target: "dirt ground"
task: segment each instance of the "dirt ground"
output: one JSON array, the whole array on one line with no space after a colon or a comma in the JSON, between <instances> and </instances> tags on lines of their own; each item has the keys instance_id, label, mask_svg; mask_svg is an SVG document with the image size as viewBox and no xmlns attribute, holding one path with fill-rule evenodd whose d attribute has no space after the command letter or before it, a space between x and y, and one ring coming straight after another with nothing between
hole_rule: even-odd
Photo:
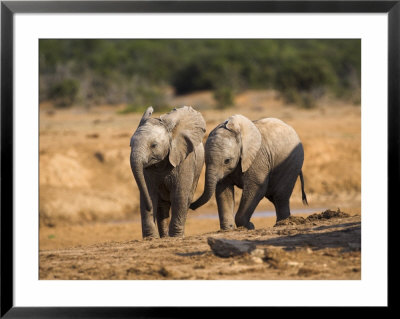
<instances>
[{"instance_id":1,"label":"dirt ground","mask_svg":"<svg viewBox=\"0 0 400 319\"><path fill-rule=\"evenodd\" d=\"M238 229L226 232L214 231L190 235L183 238L168 238L145 240L140 239L119 241L107 241L105 237L100 243L69 248L51 249L40 250L40 279L126 279L133 280L146 279L160 280L233 279L242 280L285 279L322 279L327 280L336 279L361 280L361 216L357 214L352 215L341 212L327 211L328 214L317 213L303 217L296 215L285 221L281 225L273 227L263 225L270 224L273 218L254 218L255 224L263 227L254 230ZM207 241L209 237L214 238L232 239L255 245L255 249L241 255L224 258L213 252ZM118 227L136 229L133 224L108 228L109 231L118 231ZM89 233L94 229L86 229Z\"/></svg>"},{"instance_id":2,"label":"dirt ground","mask_svg":"<svg viewBox=\"0 0 400 319\"><path fill-rule=\"evenodd\" d=\"M302 204L299 180L291 198L291 208L297 217L339 208L354 217L315 220L311 223L274 227L276 217L264 217L256 212L275 211L273 206L266 198L261 201L252 220L256 227L254 231L239 230L220 234L215 198L194 212L189 209L184 239L158 239L151 241L142 241L139 214L138 189L130 170L129 157L130 152L129 141L139 122L141 114L118 114L125 106L104 106L88 109L77 107L66 109L55 109L50 102L40 104L39 237L40 279L360 279L361 255L359 247L361 218L361 107L336 101L325 100L315 109L303 109L285 104L271 91L246 91L237 96L235 106L225 110L213 110L212 92L202 92L175 98L173 106L190 105L201 112L207 124L206 136L219 123L234 114L242 114L253 120L265 117L277 117L293 126L303 142L305 153L303 171L309 207ZM207 237L220 237L255 242L258 248L268 251L261 257L252 255L223 259L214 255L207 243ZM194 197L201 196L204 184L204 167ZM236 208L240 199L240 190L235 189ZM155 116L160 116L155 105ZM275 259L280 261L273 265Z\"/></svg>"}]
</instances>

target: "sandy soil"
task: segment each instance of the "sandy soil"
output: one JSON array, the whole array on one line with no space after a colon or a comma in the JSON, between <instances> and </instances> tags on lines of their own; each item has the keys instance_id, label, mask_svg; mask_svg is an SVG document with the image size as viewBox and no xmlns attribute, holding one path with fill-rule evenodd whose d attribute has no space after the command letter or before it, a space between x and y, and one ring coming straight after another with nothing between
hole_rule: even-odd
<instances>
[{"instance_id":1,"label":"sandy soil","mask_svg":"<svg viewBox=\"0 0 400 319\"><path fill-rule=\"evenodd\" d=\"M117 232L128 228L133 231L139 227L133 224L108 226L96 231L104 232L105 237L101 243L79 246L71 248L47 249L40 251L40 279L152 279L157 280L168 279L187 280L204 279L236 279L240 280L283 279L338 279L357 280L361 279L361 218L359 214L335 217L313 213L313 217L303 218L298 215L292 217L281 226L271 227L275 218L254 218L255 225L264 225L256 230L237 229L229 232L215 231L189 235L184 238L171 238L140 240L107 241L107 230ZM254 244L256 249L242 255L225 258L217 256L206 242L209 237L216 238L232 239ZM210 224L208 219L201 222ZM92 233L90 226L86 231ZM194 226L189 224L188 229Z\"/></svg>"},{"instance_id":2,"label":"sandy soil","mask_svg":"<svg viewBox=\"0 0 400 319\"><path fill-rule=\"evenodd\" d=\"M130 170L129 157L129 139L139 123L141 114L117 114L124 106L103 106L90 109L75 107L63 110L56 109L49 103L40 104L39 248L40 264L40 279L360 279L361 273L360 231L361 211L361 107L335 101L323 100L318 108L307 110L284 104L273 91L247 91L237 96L235 107L220 111L212 109L214 103L210 92L201 92L177 98L172 102L174 106L191 105L202 112L207 124L206 136L218 124L233 114L242 114L250 118L278 117L294 127L303 142L305 153L303 171L309 207L303 207L299 180L296 185L291 198L291 210L308 209L307 213L321 212L325 209L341 209L353 217L315 220L311 223L274 227L275 217L257 217L257 212L252 219L256 227L255 231L240 230L224 233L219 232L216 203L214 198L199 210L188 212L184 239L142 240L139 213L138 189ZM261 254L227 258L221 258L214 255L207 243L207 237L219 237L255 242ZM257 207L257 211L274 211L274 206L264 198ZM204 168L194 197L201 195L204 184ZM237 208L241 193L237 188L235 196ZM154 116L160 116L155 106Z\"/></svg>"}]
</instances>

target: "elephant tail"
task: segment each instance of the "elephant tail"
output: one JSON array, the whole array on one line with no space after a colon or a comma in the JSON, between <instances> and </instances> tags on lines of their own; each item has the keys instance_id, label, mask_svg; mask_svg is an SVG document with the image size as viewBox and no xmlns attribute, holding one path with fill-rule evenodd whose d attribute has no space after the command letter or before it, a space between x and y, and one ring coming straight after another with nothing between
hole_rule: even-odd
<instances>
[{"instance_id":1,"label":"elephant tail","mask_svg":"<svg viewBox=\"0 0 400 319\"><path fill-rule=\"evenodd\" d=\"M304 180L302 171L300 171L300 175L299 173L301 184L302 198L303 204L308 205L306 194L304 190Z\"/></svg>"}]
</instances>

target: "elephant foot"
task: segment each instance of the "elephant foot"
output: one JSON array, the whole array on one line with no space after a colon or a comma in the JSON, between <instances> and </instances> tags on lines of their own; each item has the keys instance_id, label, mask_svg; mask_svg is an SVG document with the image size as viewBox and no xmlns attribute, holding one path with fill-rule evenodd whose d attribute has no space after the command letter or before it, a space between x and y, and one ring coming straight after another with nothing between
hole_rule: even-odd
<instances>
[{"instance_id":1,"label":"elephant foot","mask_svg":"<svg viewBox=\"0 0 400 319\"><path fill-rule=\"evenodd\" d=\"M159 236L158 231L154 230L144 230L143 229L142 234L143 239L152 239L159 238Z\"/></svg>"},{"instance_id":2,"label":"elephant foot","mask_svg":"<svg viewBox=\"0 0 400 319\"><path fill-rule=\"evenodd\" d=\"M168 231L169 236L172 237L184 237L184 227L180 225L170 224Z\"/></svg>"},{"instance_id":3,"label":"elephant foot","mask_svg":"<svg viewBox=\"0 0 400 319\"><path fill-rule=\"evenodd\" d=\"M168 231L168 229L159 229L160 238L164 238L169 236Z\"/></svg>"},{"instance_id":4,"label":"elephant foot","mask_svg":"<svg viewBox=\"0 0 400 319\"><path fill-rule=\"evenodd\" d=\"M289 213L290 214L280 215L282 214L278 215L277 214L276 223L274 226L276 226L283 223L287 222L292 218L294 217ZM294 218L296 218L295 216Z\"/></svg>"},{"instance_id":5,"label":"elephant foot","mask_svg":"<svg viewBox=\"0 0 400 319\"><path fill-rule=\"evenodd\" d=\"M153 235L149 235L147 236L143 236L143 240L152 240L160 238L158 237L160 236Z\"/></svg>"},{"instance_id":6,"label":"elephant foot","mask_svg":"<svg viewBox=\"0 0 400 319\"><path fill-rule=\"evenodd\" d=\"M220 228L222 231L228 231L236 229L234 228L236 227L232 224L228 224L230 225L221 225Z\"/></svg>"},{"instance_id":7,"label":"elephant foot","mask_svg":"<svg viewBox=\"0 0 400 319\"><path fill-rule=\"evenodd\" d=\"M170 228L169 232L169 236L172 237L184 237L184 231L182 230L171 230Z\"/></svg>"},{"instance_id":8,"label":"elephant foot","mask_svg":"<svg viewBox=\"0 0 400 319\"><path fill-rule=\"evenodd\" d=\"M249 230L254 230L255 228L254 224L251 222L250 221L246 222L240 220L236 220L236 226L239 227L243 227Z\"/></svg>"},{"instance_id":9,"label":"elephant foot","mask_svg":"<svg viewBox=\"0 0 400 319\"><path fill-rule=\"evenodd\" d=\"M168 235L171 237L180 238L182 238L184 237L184 233L173 233Z\"/></svg>"},{"instance_id":10,"label":"elephant foot","mask_svg":"<svg viewBox=\"0 0 400 319\"><path fill-rule=\"evenodd\" d=\"M157 229L154 227L150 227L142 226L142 235L143 239L150 238L159 238L159 234Z\"/></svg>"},{"instance_id":11,"label":"elephant foot","mask_svg":"<svg viewBox=\"0 0 400 319\"><path fill-rule=\"evenodd\" d=\"M248 222L245 226L248 230L254 230L255 228L254 224L252 222Z\"/></svg>"}]
</instances>

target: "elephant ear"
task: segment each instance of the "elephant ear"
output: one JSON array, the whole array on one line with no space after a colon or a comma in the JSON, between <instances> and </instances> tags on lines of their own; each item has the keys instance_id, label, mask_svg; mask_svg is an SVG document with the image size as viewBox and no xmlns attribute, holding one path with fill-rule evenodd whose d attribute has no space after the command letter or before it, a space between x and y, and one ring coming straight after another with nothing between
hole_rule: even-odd
<instances>
[{"instance_id":1,"label":"elephant ear","mask_svg":"<svg viewBox=\"0 0 400 319\"><path fill-rule=\"evenodd\" d=\"M137 129L141 126L149 119L153 112L153 107L151 106L147 108L142 117L140 121ZM130 141L130 145L132 148L133 142L134 135L133 134Z\"/></svg>"},{"instance_id":2,"label":"elephant ear","mask_svg":"<svg viewBox=\"0 0 400 319\"><path fill-rule=\"evenodd\" d=\"M200 113L189 106L184 106L180 108L176 108L170 112L160 117L161 121L166 125L167 129L171 134L171 143L169 155L169 162L175 167L181 163L186 158L188 154L194 150L196 146L202 142L205 132L205 121Z\"/></svg>"},{"instance_id":3,"label":"elephant ear","mask_svg":"<svg viewBox=\"0 0 400 319\"><path fill-rule=\"evenodd\" d=\"M149 106L144 113L142 117L138 126L139 127L145 123L148 118L152 115L153 111L153 107L151 106Z\"/></svg>"},{"instance_id":4,"label":"elephant ear","mask_svg":"<svg viewBox=\"0 0 400 319\"><path fill-rule=\"evenodd\" d=\"M234 132L240 136L241 142L241 164L242 172L247 171L250 166L255 158L260 148L262 139L261 134L259 130L252 121L245 117L241 115L232 115L226 122L226 128Z\"/></svg>"}]
</instances>

